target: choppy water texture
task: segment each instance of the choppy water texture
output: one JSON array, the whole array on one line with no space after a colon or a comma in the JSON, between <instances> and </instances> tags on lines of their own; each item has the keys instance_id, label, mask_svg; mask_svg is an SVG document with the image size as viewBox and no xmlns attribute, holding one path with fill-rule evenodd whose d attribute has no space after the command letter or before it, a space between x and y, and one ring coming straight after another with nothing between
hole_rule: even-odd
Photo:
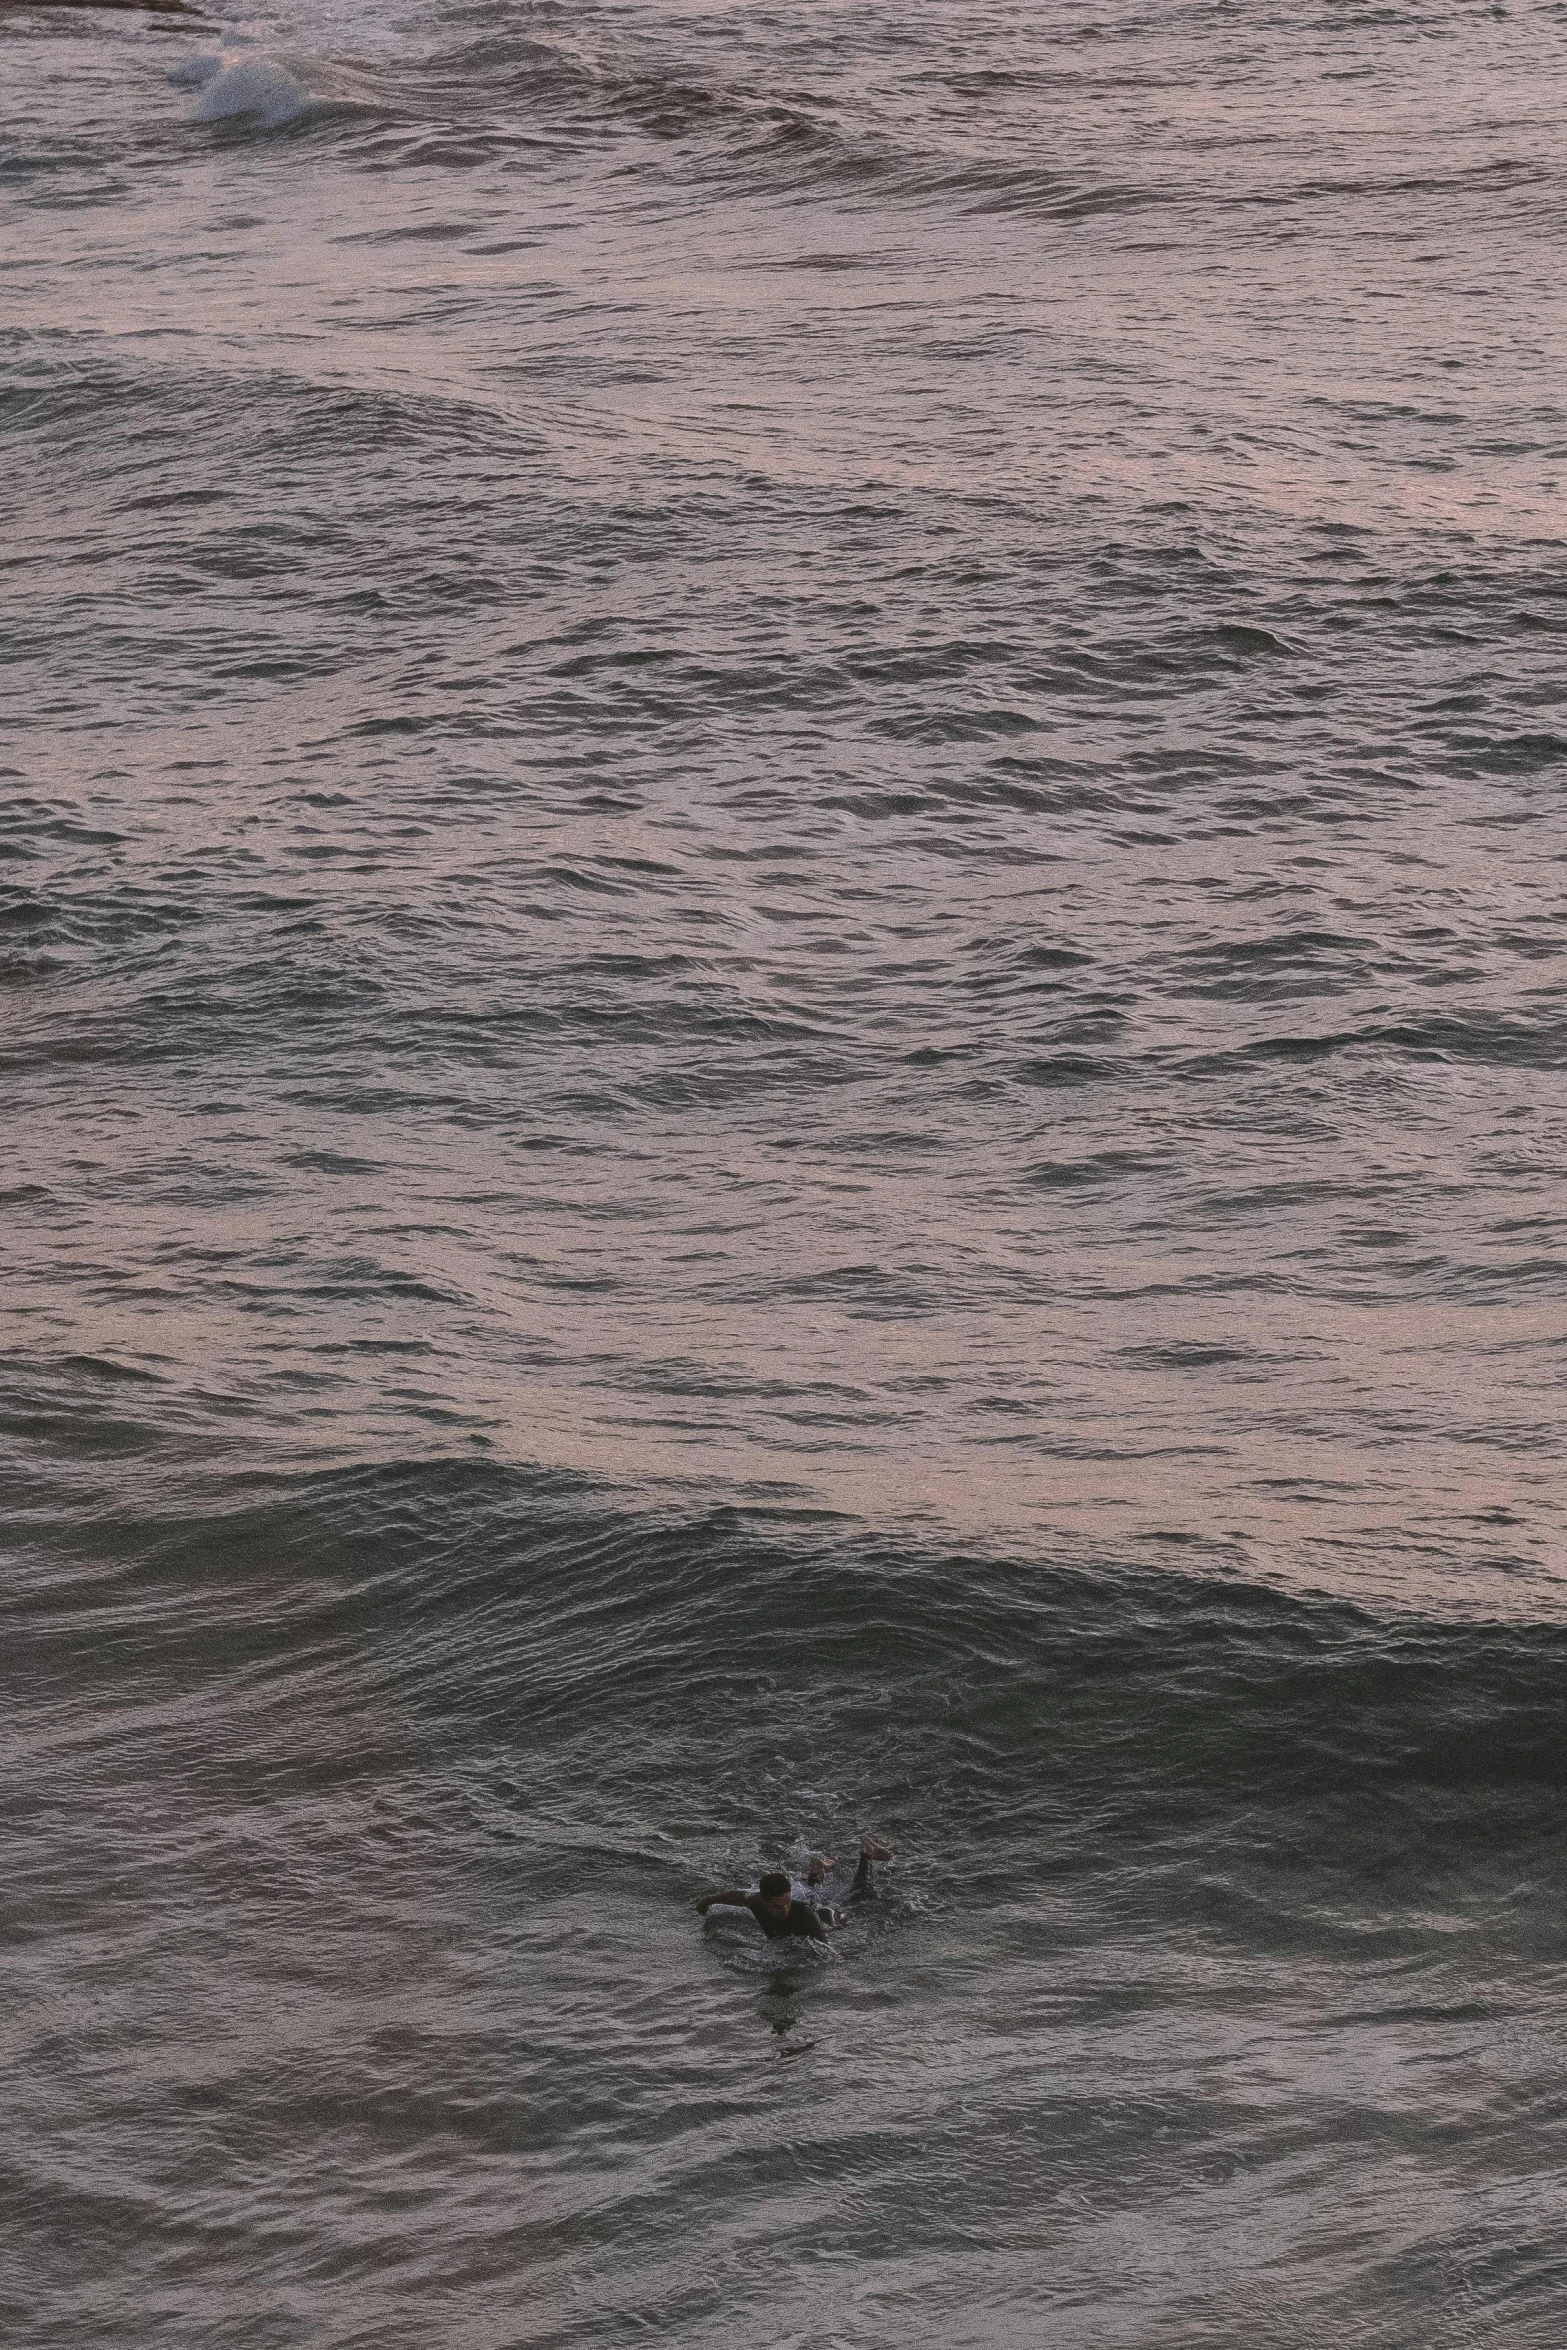
<instances>
[{"instance_id":1,"label":"choppy water texture","mask_svg":"<svg viewBox=\"0 0 1567 2350\"><path fill-rule=\"evenodd\" d=\"M18 2344L492 2349L628 2342L1555 2350L1567 2325L1562 1854L1564 1081L1564 8L1223 5L347 5L198 24L7 7L0 19L0 913L9 2120L0 2314ZM697 1922L696 1892L874 1827L899 1854L828 1960L774 1961L744 1923Z\"/></svg>"}]
</instances>

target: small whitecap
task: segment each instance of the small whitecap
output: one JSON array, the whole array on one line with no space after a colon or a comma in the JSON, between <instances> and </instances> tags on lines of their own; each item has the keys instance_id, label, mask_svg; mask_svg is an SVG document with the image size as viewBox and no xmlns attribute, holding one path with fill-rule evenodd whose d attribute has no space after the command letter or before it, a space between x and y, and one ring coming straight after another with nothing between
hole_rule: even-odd
<instances>
[{"instance_id":1,"label":"small whitecap","mask_svg":"<svg viewBox=\"0 0 1567 2350\"><path fill-rule=\"evenodd\" d=\"M225 60L221 52L204 52L182 59L167 69L166 79L178 88L201 89L223 70Z\"/></svg>"},{"instance_id":2,"label":"small whitecap","mask_svg":"<svg viewBox=\"0 0 1567 2350\"><path fill-rule=\"evenodd\" d=\"M250 115L268 127L277 127L299 118L311 105L311 92L284 67L261 57L226 65L205 84L193 114L196 121L209 122Z\"/></svg>"}]
</instances>

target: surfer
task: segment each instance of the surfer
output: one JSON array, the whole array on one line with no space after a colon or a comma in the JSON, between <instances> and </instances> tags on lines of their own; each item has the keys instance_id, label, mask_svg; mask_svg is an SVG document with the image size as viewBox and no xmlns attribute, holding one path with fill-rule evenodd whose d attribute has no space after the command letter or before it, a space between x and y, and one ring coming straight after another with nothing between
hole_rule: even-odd
<instances>
[{"instance_id":1,"label":"surfer","mask_svg":"<svg viewBox=\"0 0 1567 2350\"><path fill-rule=\"evenodd\" d=\"M704 1916L715 1906L747 1909L770 1940L791 1937L825 1942L829 1929L841 1920L828 1904L815 1902L796 1895L788 1875L781 1871L764 1872L754 1893L734 1889L704 1894L696 1903L699 1914ZM850 1889L850 1900L862 1898L874 1891L874 1863L892 1858L890 1848L866 1839L861 1845L858 1867ZM814 1854L807 1870L807 1886L814 1889L823 1884L834 1863L829 1856Z\"/></svg>"}]
</instances>

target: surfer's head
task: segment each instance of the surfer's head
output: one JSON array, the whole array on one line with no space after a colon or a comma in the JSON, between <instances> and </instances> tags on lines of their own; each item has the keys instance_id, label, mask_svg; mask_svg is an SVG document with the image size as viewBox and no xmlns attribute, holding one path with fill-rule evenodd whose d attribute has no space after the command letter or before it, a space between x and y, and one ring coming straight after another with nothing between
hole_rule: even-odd
<instances>
[{"instance_id":1,"label":"surfer's head","mask_svg":"<svg viewBox=\"0 0 1567 2350\"><path fill-rule=\"evenodd\" d=\"M759 1884L759 1894L763 1907L772 1915L779 1918L787 1917L791 1902L791 1886L789 1877L781 1872L773 1871L762 1874Z\"/></svg>"}]
</instances>

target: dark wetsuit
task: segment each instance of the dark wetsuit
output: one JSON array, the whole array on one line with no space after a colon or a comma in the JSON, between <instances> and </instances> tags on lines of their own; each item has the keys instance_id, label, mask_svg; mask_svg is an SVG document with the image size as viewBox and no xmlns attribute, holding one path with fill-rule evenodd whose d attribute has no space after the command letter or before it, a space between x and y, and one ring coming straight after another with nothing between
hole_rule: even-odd
<instances>
[{"instance_id":1,"label":"dark wetsuit","mask_svg":"<svg viewBox=\"0 0 1567 2350\"><path fill-rule=\"evenodd\" d=\"M780 1919L769 1914L759 1893L747 1900L746 1906L769 1939L790 1937L826 1940L826 1929L816 1907L796 1897L792 1899L787 1919Z\"/></svg>"}]
</instances>

